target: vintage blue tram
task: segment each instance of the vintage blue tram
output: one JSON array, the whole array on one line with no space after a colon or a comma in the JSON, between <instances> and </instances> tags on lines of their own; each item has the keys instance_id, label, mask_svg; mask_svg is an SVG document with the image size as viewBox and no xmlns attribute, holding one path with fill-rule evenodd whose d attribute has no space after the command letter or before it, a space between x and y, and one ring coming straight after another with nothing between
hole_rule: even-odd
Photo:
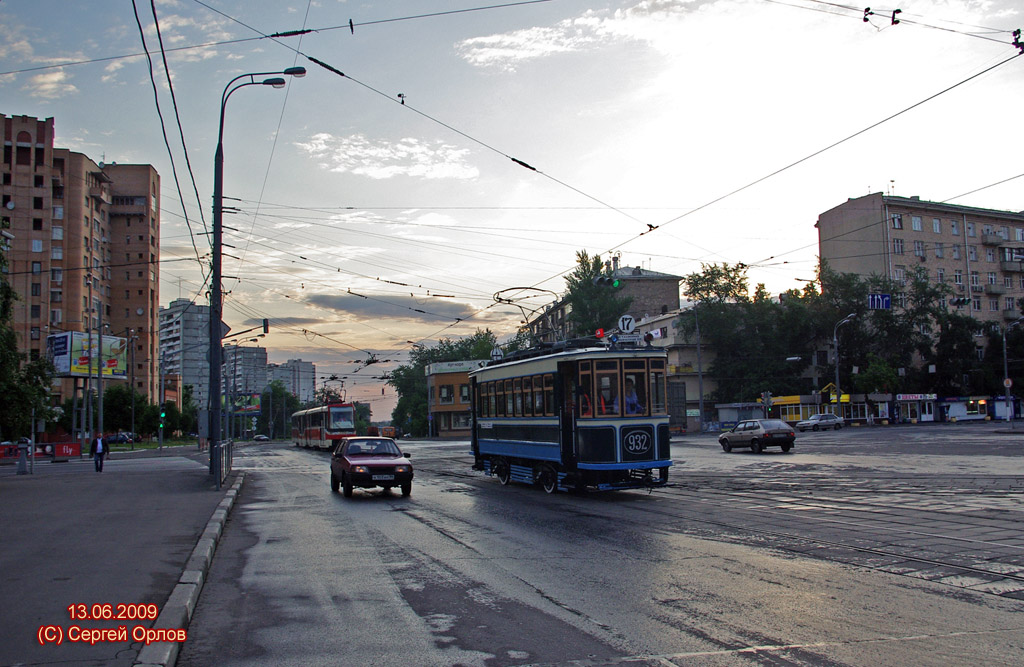
<instances>
[{"instance_id":1,"label":"vintage blue tram","mask_svg":"<svg viewBox=\"0 0 1024 667\"><path fill-rule=\"evenodd\" d=\"M600 347L591 342L588 346L563 344L516 353L470 373L473 396L472 447L474 468L495 476L503 484L515 481L541 485L549 494L561 490L645 488L666 485L671 461L666 394L666 351L651 347L619 349Z\"/></svg>"}]
</instances>

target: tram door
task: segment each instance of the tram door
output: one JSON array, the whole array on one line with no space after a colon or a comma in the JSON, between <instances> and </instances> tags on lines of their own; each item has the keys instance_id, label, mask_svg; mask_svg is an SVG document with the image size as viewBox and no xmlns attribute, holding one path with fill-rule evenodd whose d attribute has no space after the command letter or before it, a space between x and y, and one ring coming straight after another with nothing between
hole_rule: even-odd
<instances>
[{"instance_id":1,"label":"tram door","mask_svg":"<svg viewBox=\"0 0 1024 667\"><path fill-rule=\"evenodd\" d=\"M559 364L555 381L559 390L556 393L556 408L559 418L559 434L561 458L563 465L567 468L575 468L576 464L575 447L575 437L576 427L575 418L576 384L576 367L575 362L564 362Z\"/></svg>"}]
</instances>

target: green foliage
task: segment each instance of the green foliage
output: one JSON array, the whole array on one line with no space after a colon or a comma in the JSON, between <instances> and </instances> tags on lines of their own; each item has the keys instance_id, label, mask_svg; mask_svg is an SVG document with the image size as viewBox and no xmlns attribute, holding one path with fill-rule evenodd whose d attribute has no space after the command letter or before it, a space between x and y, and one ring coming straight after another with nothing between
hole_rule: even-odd
<instances>
[{"instance_id":1,"label":"green foliage","mask_svg":"<svg viewBox=\"0 0 1024 667\"><path fill-rule=\"evenodd\" d=\"M426 366L433 363L489 359L491 351L497 343L496 336L489 330L478 330L471 336L460 339L443 338L435 347L415 345L410 352L410 362L397 367L390 375L387 383L396 389L399 399L392 413L392 423L404 432L420 437L428 433Z\"/></svg>"},{"instance_id":2,"label":"green foliage","mask_svg":"<svg viewBox=\"0 0 1024 667\"><path fill-rule=\"evenodd\" d=\"M897 389L899 378L897 370L885 361L874 355L870 355L866 369L854 376L854 385L858 393L892 393Z\"/></svg>"},{"instance_id":3,"label":"green foliage","mask_svg":"<svg viewBox=\"0 0 1024 667\"><path fill-rule=\"evenodd\" d=\"M724 262L720 264L702 264L702 270L688 275L683 279L683 293L694 301L704 303L724 303L728 301L745 301L748 297L748 279L746 274L747 268L742 262L731 266ZM759 285L759 289L763 292L763 285Z\"/></svg>"},{"instance_id":4,"label":"green foliage","mask_svg":"<svg viewBox=\"0 0 1024 667\"><path fill-rule=\"evenodd\" d=\"M567 290L565 300L572 310L566 318L577 335L586 336L592 335L599 328L609 329L615 327L619 317L626 313L632 301L632 297L622 297L614 287L593 284L594 279L608 274L603 273L600 255L595 255L592 259L584 249L576 252L577 266L566 278Z\"/></svg>"},{"instance_id":5,"label":"green foliage","mask_svg":"<svg viewBox=\"0 0 1024 667\"><path fill-rule=\"evenodd\" d=\"M31 417L34 411L37 419L49 419L51 415L48 402L49 390L53 374L52 365L46 357L26 362L25 355L19 353L17 337L12 325L14 303L17 297L3 270L7 265L6 255L0 252L0 441L32 435Z\"/></svg>"},{"instance_id":6,"label":"green foliage","mask_svg":"<svg viewBox=\"0 0 1024 667\"><path fill-rule=\"evenodd\" d=\"M301 409L300 400L293 394L288 392L283 382L275 379L264 391L261 398L261 413L258 418L257 427L257 433L265 434L272 438L288 438L291 432L290 416Z\"/></svg>"}]
</instances>

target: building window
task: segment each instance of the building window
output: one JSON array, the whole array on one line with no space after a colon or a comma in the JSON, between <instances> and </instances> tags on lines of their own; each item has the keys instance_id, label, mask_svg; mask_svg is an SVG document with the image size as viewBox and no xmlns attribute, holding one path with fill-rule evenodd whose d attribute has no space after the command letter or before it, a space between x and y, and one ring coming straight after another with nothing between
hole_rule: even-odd
<instances>
[{"instance_id":1,"label":"building window","mask_svg":"<svg viewBox=\"0 0 1024 667\"><path fill-rule=\"evenodd\" d=\"M51 229L51 240L63 240L64 236L64 228L61 226L53 226Z\"/></svg>"},{"instance_id":2,"label":"building window","mask_svg":"<svg viewBox=\"0 0 1024 667\"><path fill-rule=\"evenodd\" d=\"M952 245L952 253L953 259L957 260L961 259L961 253L959 245Z\"/></svg>"},{"instance_id":3,"label":"building window","mask_svg":"<svg viewBox=\"0 0 1024 667\"><path fill-rule=\"evenodd\" d=\"M967 247L968 251L968 259L971 261L977 261L977 251L976 246L969 246Z\"/></svg>"},{"instance_id":4,"label":"building window","mask_svg":"<svg viewBox=\"0 0 1024 667\"><path fill-rule=\"evenodd\" d=\"M905 292L901 292L894 295L894 304L901 308L905 308L907 303L907 297Z\"/></svg>"},{"instance_id":5,"label":"building window","mask_svg":"<svg viewBox=\"0 0 1024 667\"><path fill-rule=\"evenodd\" d=\"M1004 276L1003 283L1004 287L1009 288L1007 289L1012 289L1012 277L1008 275Z\"/></svg>"},{"instance_id":6,"label":"building window","mask_svg":"<svg viewBox=\"0 0 1024 667\"><path fill-rule=\"evenodd\" d=\"M443 405L446 404L453 404L454 400L454 396L453 385L441 385L439 388L439 403Z\"/></svg>"},{"instance_id":7,"label":"building window","mask_svg":"<svg viewBox=\"0 0 1024 667\"><path fill-rule=\"evenodd\" d=\"M460 402L467 405L470 401L470 393L468 384L460 384Z\"/></svg>"},{"instance_id":8,"label":"building window","mask_svg":"<svg viewBox=\"0 0 1024 667\"><path fill-rule=\"evenodd\" d=\"M965 225L966 235L969 237L975 237L976 235L975 224L972 222L966 222Z\"/></svg>"},{"instance_id":9,"label":"building window","mask_svg":"<svg viewBox=\"0 0 1024 667\"><path fill-rule=\"evenodd\" d=\"M41 262L31 262L31 274L40 274L42 271L42 267Z\"/></svg>"},{"instance_id":10,"label":"building window","mask_svg":"<svg viewBox=\"0 0 1024 667\"><path fill-rule=\"evenodd\" d=\"M900 214L892 214L892 225L894 229L903 229L902 215Z\"/></svg>"},{"instance_id":11,"label":"building window","mask_svg":"<svg viewBox=\"0 0 1024 667\"><path fill-rule=\"evenodd\" d=\"M31 296L35 296L36 297L41 296L41 283L32 283L30 289Z\"/></svg>"},{"instance_id":12,"label":"building window","mask_svg":"<svg viewBox=\"0 0 1024 667\"><path fill-rule=\"evenodd\" d=\"M33 210L39 210L43 209L43 197L33 197Z\"/></svg>"},{"instance_id":13,"label":"building window","mask_svg":"<svg viewBox=\"0 0 1024 667\"><path fill-rule=\"evenodd\" d=\"M979 272L975 271L971 271L970 276L970 284L973 286L980 286L980 276Z\"/></svg>"},{"instance_id":14,"label":"building window","mask_svg":"<svg viewBox=\"0 0 1024 667\"><path fill-rule=\"evenodd\" d=\"M933 218L932 224L934 233L941 233L941 223L939 218Z\"/></svg>"},{"instance_id":15,"label":"building window","mask_svg":"<svg viewBox=\"0 0 1024 667\"><path fill-rule=\"evenodd\" d=\"M38 231L43 230L43 220L40 218L33 218L32 225L33 230Z\"/></svg>"},{"instance_id":16,"label":"building window","mask_svg":"<svg viewBox=\"0 0 1024 667\"><path fill-rule=\"evenodd\" d=\"M30 307L31 319L39 319L41 315L41 308L39 304L32 304Z\"/></svg>"},{"instance_id":17,"label":"building window","mask_svg":"<svg viewBox=\"0 0 1024 667\"><path fill-rule=\"evenodd\" d=\"M936 271L936 279L938 283L945 283L945 272L944 268L938 268Z\"/></svg>"},{"instance_id":18,"label":"building window","mask_svg":"<svg viewBox=\"0 0 1024 667\"><path fill-rule=\"evenodd\" d=\"M896 255L902 255L904 250L903 239L897 238L893 238L893 253Z\"/></svg>"},{"instance_id":19,"label":"building window","mask_svg":"<svg viewBox=\"0 0 1024 667\"><path fill-rule=\"evenodd\" d=\"M1004 302L1004 309L1010 311L1014 310L1016 306L1014 297L1005 297Z\"/></svg>"},{"instance_id":20,"label":"building window","mask_svg":"<svg viewBox=\"0 0 1024 667\"><path fill-rule=\"evenodd\" d=\"M50 301L53 303L62 303L62 290L50 290Z\"/></svg>"},{"instance_id":21,"label":"building window","mask_svg":"<svg viewBox=\"0 0 1024 667\"><path fill-rule=\"evenodd\" d=\"M919 257L925 257L925 246L923 241L914 240L914 254Z\"/></svg>"},{"instance_id":22,"label":"building window","mask_svg":"<svg viewBox=\"0 0 1024 667\"><path fill-rule=\"evenodd\" d=\"M905 267L901 266L896 266L894 269L894 280L896 283L901 285L906 284L906 274Z\"/></svg>"},{"instance_id":23,"label":"building window","mask_svg":"<svg viewBox=\"0 0 1024 667\"><path fill-rule=\"evenodd\" d=\"M951 220L951 233L955 236L959 236L959 228L957 220Z\"/></svg>"},{"instance_id":24,"label":"building window","mask_svg":"<svg viewBox=\"0 0 1024 667\"><path fill-rule=\"evenodd\" d=\"M935 258L942 258L944 255L944 244L940 242L935 244Z\"/></svg>"},{"instance_id":25,"label":"building window","mask_svg":"<svg viewBox=\"0 0 1024 667\"><path fill-rule=\"evenodd\" d=\"M974 311L980 312L982 309L981 301L980 297L972 299L972 307Z\"/></svg>"},{"instance_id":26,"label":"building window","mask_svg":"<svg viewBox=\"0 0 1024 667\"><path fill-rule=\"evenodd\" d=\"M51 269L51 282L58 283L62 283L63 275L63 269Z\"/></svg>"},{"instance_id":27,"label":"building window","mask_svg":"<svg viewBox=\"0 0 1024 667\"><path fill-rule=\"evenodd\" d=\"M922 218L919 216L912 216L912 231L922 231Z\"/></svg>"},{"instance_id":28,"label":"building window","mask_svg":"<svg viewBox=\"0 0 1024 667\"><path fill-rule=\"evenodd\" d=\"M42 240L35 239L31 241L31 252L35 253L39 253L43 251L43 245Z\"/></svg>"},{"instance_id":29,"label":"building window","mask_svg":"<svg viewBox=\"0 0 1024 667\"><path fill-rule=\"evenodd\" d=\"M997 285L997 274L994 272L987 272L987 280L989 285Z\"/></svg>"},{"instance_id":30,"label":"building window","mask_svg":"<svg viewBox=\"0 0 1024 667\"><path fill-rule=\"evenodd\" d=\"M995 249L989 248L986 251L986 261L991 263L996 261Z\"/></svg>"},{"instance_id":31,"label":"building window","mask_svg":"<svg viewBox=\"0 0 1024 667\"><path fill-rule=\"evenodd\" d=\"M51 246L51 259L58 260L63 260L63 250L62 246Z\"/></svg>"},{"instance_id":32,"label":"building window","mask_svg":"<svg viewBox=\"0 0 1024 667\"><path fill-rule=\"evenodd\" d=\"M962 270L956 269L954 272L954 284L962 286L963 284L963 274Z\"/></svg>"},{"instance_id":33,"label":"building window","mask_svg":"<svg viewBox=\"0 0 1024 667\"><path fill-rule=\"evenodd\" d=\"M1016 241L1024 241L1024 228L1015 228L1015 231Z\"/></svg>"},{"instance_id":34,"label":"building window","mask_svg":"<svg viewBox=\"0 0 1024 667\"><path fill-rule=\"evenodd\" d=\"M50 324L62 324L62 310L58 309L54 309L50 311Z\"/></svg>"},{"instance_id":35,"label":"building window","mask_svg":"<svg viewBox=\"0 0 1024 667\"><path fill-rule=\"evenodd\" d=\"M989 310L992 312L999 312L999 302L998 297L994 299L989 299Z\"/></svg>"}]
</instances>

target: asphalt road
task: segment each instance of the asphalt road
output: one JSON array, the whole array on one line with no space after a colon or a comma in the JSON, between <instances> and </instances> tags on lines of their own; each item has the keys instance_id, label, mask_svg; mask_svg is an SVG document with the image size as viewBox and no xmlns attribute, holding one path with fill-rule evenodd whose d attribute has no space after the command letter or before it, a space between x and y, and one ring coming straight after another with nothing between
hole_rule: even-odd
<instances>
[{"instance_id":1,"label":"asphalt road","mask_svg":"<svg viewBox=\"0 0 1024 667\"><path fill-rule=\"evenodd\" d=\"M1016 434L1001 434L996 425L858 429L799 435L793 453L722 453L712 436L692 437L673 444L672 486L655 491L553 496L523 485L504 486L470 469L466 443L402 442L418 471L411 498L359 490L348 500L329 491L327 455L277 444L242 447L234 462L247 478L223 535L178 665L511 665L516 664L745 665L1017 665L1024 659L1024 539L1021 535L1024 444Z\"/></svg>"}]
</instances>

